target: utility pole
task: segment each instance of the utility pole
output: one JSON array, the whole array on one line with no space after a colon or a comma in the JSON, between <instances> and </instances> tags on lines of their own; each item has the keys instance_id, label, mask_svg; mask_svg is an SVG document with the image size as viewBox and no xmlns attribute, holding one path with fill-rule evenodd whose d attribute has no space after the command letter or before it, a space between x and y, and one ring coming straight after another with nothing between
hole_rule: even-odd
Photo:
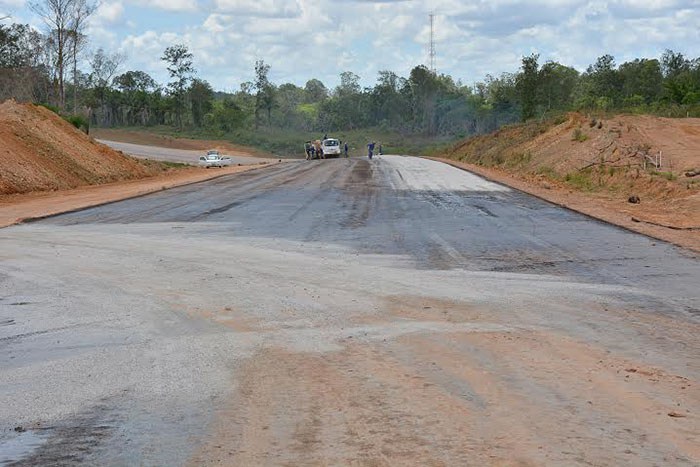
<instances>
[{"instance_id":1,"label":"utility pole","mask_svg":"<svg viewBox=\"0 0 700 467\"><path fill-rule=\"evenodd\" d=\"M436 51L435 52L434 33L434 19L435 15L432 11L429 15L430 25L430 35L429 54L429 58L430 70L436 75L435 61Z\"/></svg>"}]
</instances>

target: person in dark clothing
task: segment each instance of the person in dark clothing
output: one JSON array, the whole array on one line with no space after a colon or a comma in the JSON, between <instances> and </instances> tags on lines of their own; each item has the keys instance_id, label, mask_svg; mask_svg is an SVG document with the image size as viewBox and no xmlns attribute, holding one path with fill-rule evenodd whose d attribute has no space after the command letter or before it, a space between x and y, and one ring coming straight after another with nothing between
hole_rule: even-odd
<instances>
[{"instance_id":1,"label":"person in dark clothing","mask_svg":"<svg viewBox=\"0 0 700 467\"><path fill-rule=\"evenodd\" d=\"M372 159L375 146L375 142L373 141L369 143L367 147L368 147L368 158L371 159Z\"/></svg>"},{"instance_id":2,"label":"person in dark clothing","mask_svg":"<svg viewBox=\"0 0 700 467\"><path fill-rule=\"evenodd\" d=\"M344 144L344 154L347 159L348 156L348 144L346 141Z\"/></svg>"}]
</instances>

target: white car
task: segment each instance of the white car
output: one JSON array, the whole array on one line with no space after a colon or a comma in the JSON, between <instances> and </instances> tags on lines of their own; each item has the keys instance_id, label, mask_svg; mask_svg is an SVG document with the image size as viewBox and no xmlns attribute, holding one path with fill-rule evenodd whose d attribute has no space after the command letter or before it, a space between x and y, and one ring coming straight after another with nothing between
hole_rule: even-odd
<instances>
[{"instance_id":1,"label":"white car","mask_svg":"<svg viewBox=\"0 0 700 467\"><path fill-rule=\"evenodd\" d=\"M327 138L322 141L321 146L324 158L331 156L341 156L341 147L339 139Z\"/></svg>"},{"instance_id":2,"label":"white car","mask_svg":"<svg viewBox=\"0 0 700 467\"><path fill-rule=\"evenodd\" d=\"M199 161L199 165L206 168L215 167L221 167L230 166L232 162L230 157L222 156L220 154L217 150L211 150L207 152L206 156L200 156Z\"/></svg>"}]
</instances>

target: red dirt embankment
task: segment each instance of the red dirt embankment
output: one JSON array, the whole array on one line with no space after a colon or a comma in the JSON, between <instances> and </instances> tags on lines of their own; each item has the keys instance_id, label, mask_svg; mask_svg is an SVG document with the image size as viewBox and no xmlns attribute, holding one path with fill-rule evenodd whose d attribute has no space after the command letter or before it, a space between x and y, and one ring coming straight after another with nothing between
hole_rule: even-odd
<instances>
[{"instance_id":1,"label":"red dirt embankment","mask_svg":"<svg viewBox=\"0 0 700 467\"><path fill-rule=\"evenodd\" d=\"M144 178L163 172L164 166L137 160L98 143L46 108L29 104L20 104L10 100L0 104L0 195L44 191L66 190L83 186Z\"/></svg>"},{"instance_id":2,"label":"red dirt embankment","mask_svg":"<svg viewBox=\"0 0 700 467\"><path fill-rule=\"evenodd\" d=\"M230 167L213 172L197 167L174 169L163 163L136 159L96 142L51 111L43 107L7 101L0 105L0 228L29 219L46 216L114 201L256 168L260 165Z\"/></svg>"},{"instance_id":3,"label":"red dirt embankment","mask_svg":"<svg viewBox=\"0 0 700 467\"><path fill-rule=\"evenodd\" d=\"M506 127L494 133L468 139L457 144L442 156L467 169L562 205L615 224L695 250L700 252L700 177L685 177L686 172L700 168L700 119L672 119L647 116L618 116L602 120L573 113L558 124L537 122ZM659 154L661 163L659 168L652 164ZM638 204L628 202L633 195L639 198Z\"/></svg>"}]
</instances>

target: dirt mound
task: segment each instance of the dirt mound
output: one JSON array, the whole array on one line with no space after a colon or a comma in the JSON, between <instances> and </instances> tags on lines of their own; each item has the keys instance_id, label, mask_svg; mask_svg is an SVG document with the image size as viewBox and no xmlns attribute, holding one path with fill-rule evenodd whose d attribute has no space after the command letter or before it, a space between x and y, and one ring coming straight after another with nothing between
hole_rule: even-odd
<instances>
[{"instance_id":1,"label":"dirt mound","mask_svg":"<svg viewBox=\"0 0 700 467\"><path fill-rule=\"evenodd\" d=\"M600 119L573 113L555 122L536 122L506 127L494 133L465 140L454 147L445 155L449 158L500 170L534 184L580 193L594 202L601 199L620 201L621 210L644 221L666 224L676 228L700 227L700 177L685 177L686 172L700 167L700 119L672 119L647 116L626 115ZM640 203L633 206L626 201L635 196L639 197Z\"/></svg>"},{"instance_id":2,"label":"dirt mound","mask_svg":"<svg viewBox=\"0 0 700 467\"><path fill-rule=\"evenodd\" d=\"M146 177L162 172L162 167L152 163L144 163L99 144L48 109L30 104L20 104L10 100L0 104L0 195L41 191L51 191Z\"/></svg>"}]
</instances>

